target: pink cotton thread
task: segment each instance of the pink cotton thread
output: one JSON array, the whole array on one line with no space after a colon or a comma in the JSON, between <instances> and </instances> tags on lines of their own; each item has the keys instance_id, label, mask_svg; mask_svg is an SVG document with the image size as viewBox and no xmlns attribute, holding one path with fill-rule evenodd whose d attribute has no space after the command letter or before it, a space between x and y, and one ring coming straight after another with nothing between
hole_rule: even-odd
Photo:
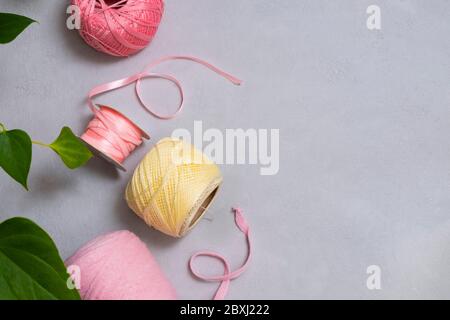
<instances>
[{"instance_id":1,"label":"pink cotton thread","mask_svg":"<svg viewBox=\"0 0 450 320\"><path fill-rule=\"evenodd\" d=\"M176 291L170 282L145 244L134 234L128 231L117 231L96 238L85 245L66 261L66 267L72 266L79 273L71 273L71 277L74 283L79 283L79 292L82 300L171 300L176 299Z\"/></svg>"},{"instance_id":2,"label":"pink cotton thread","mask_svg":"<svg viewBox=\"0 0 450 320\"><path fill-rule=\"evenodd\" d=\"M80 10L81 27L79 33L88 45L101 52L120 57L132 55L146 47L152 40L160 24L164 9L164 4L162 0L72 0L72 4L78 6Z\"/></svg>"}]
</instances>

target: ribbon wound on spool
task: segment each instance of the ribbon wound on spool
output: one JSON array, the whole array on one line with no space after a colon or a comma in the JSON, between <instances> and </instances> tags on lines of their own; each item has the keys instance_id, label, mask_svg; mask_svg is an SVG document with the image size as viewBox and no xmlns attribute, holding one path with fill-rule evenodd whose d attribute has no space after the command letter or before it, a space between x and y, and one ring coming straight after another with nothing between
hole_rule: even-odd
<instances>
[{"instance_id":1,"label":"ribbon wound on spool","mask_svg":"<svg viewBox=\"0 0 450 320\"><path fill-rule=\"evenodd\" d=\"M216 282L221 282L221 283L214 296L213 300L223 300L227 294L230 282L241 275L248 267L252 254L252 248L250 236L250 229L247 222L244 217L240 208L232 208L235 215L235 222L240 231L246 236L248 251L247 257L243 265L238 269L232 272L229 264L225 257L218 253L211 251L201 251L196 253L190 258L189 267L192 273L198 278L202 280ZM220 276L206 276L199 273L194 267L195 258L202 257L209 257L217 259L224 265L224 274Z\"/></svg>"},{"instance_id":2,"label":"ribbon wound on spool","mask_svg":"<svg viewBox=\"0 0 450 320\"><path fill-rule=\"evenodd\" d=\"M80 138L92 147L93 151L113 164L117 167L125 171L125 169L122 164L132 151L142 143L144 138L149 139L150 137L132 121L118 111L111 107L99 105L97 107L91 104L90 108L94 114L94 118L90 121L85 131Z\"/></svg>"}]
</instances>

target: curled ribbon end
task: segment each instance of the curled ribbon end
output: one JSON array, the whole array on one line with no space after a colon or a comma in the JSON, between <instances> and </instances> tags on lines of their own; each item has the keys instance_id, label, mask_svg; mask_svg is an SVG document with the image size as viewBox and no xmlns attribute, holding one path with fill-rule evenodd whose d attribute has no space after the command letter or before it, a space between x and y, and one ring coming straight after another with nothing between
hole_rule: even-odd
<instances>
[{"instance_id":1,"label":"curled ribbon end","mask_svg":"<svg viewBox=\"0 0 450 320\"><path fill-rule=\"evenodd\" d=\"M248 234L249 228L248 224L244 217L242 213L242 209L238 207L233 207L232 209L235 214L235 222L238 227L244 234Z\"/></svg>"},{"instance_id":2,"label":"curled ribbon end","mask_svg":"<svg viewBox=\"0 0 450 320\"><path fill-rule=\"evenodd\" d=\"M191 271L194 275L200 279L207 281L217 281L221 282L221 283L214 296L214 300L223 300L227 293L230 281L240 276L247 268L252 255L251 243L249 233L249 227L242 214L242 210L238 207L233 207L232 210L235 214L235 220L236 224L241 231L245 234L247 241L248 248L248 252L247 257L243 265L238 269L232 272L229 264L227 260L221 255L217 253L209 251L202 251L197 253L192 256L189 262L189 267ZM199 256L215 258L222 262L224 266L224 274L220 276L205 276L197 272L194 267L194 260Z\"/></svg>"},{"instance_id":3,"label":"curled ribbon end","mask_svg":"<svg viewBox=\"0 0 450 320\"><path fill-rule=\"evenodd\" d=\"M232 78L232 83L235 85L240 86L243 82L242 80L235 78L233 80Z\"/></svg>"}]
</instances>

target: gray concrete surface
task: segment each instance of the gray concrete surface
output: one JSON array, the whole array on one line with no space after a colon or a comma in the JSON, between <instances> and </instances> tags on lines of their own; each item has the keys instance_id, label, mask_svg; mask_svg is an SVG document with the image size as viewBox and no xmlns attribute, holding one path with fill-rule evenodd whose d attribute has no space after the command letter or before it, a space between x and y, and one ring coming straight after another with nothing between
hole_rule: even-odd
<instances>
[{"instance_id":1,"label":"gray concrete surface","mask_svg":"<svg viewBox=\"0 0 450 320\"><path fill-rule=\"evenodd\" d=\"M194 64L175 62L158 69L175 74L183 81L186 92L185 111L173 121L160 121L146 114L136 100L131 87L102 96L96 101L118 107L153 135L125 164L129 171L122 174L97 158L77 171L68 171L50 151L35 146L29 182L29 193L0 171L0 220L19 215L34 219L52 235L63 256L67 257L82 244L100 234L119 229L128 229L139 235L148 245L178 290L180 298L210 298L216 288L216 284L199 282L188 274L187 259L197 249L215 249L229 257L234 267L240 266L245 254L244 240L234 227L229 207L236 203L244 208L253 229L255 251L251 269L231 285L229 299L272 299L353 298L360 299L401 298L450 298L450 188L450 36L450 1L381 1L352 0L340 1L219 1L201 0L167 1L163 23L151 46L132 58L119 59L100 54L88 47L75 32L65 28L67 2L58 0L1 0L0 10L28 15L38 20L14 42L0 47L0 120L9 128L24 128L37 140L52 142L64 124L81 133L91 115L86 105L85 94L95 85L137 72L147 63L165 54L189 54L204 58L245 79L244 86L237 88ZM129 210L123 198L123 191L134 167L154 143L177 128L193 129L194 120L202 120L204 128L231 128L280 129L280 170L276 176L261 176L256 165L222 165L225 184L207 216L192 233L180 240L171 239L149 228ZM150 81L144 84L146 98L158 105L172 105L177 99L174 88L161 81ZM366 9L372 3L381 7L382 30L372 32L366 28ZM381 267L381 290L368 290L366 269L370 264ZM204 261L203 270L220 273L221 266Z\"/></svg>"}]
</instances>

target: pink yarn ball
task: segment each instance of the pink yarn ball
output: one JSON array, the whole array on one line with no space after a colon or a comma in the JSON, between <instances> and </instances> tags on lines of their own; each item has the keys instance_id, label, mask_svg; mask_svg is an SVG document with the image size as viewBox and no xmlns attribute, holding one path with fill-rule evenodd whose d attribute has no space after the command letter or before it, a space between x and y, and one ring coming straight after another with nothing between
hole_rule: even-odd
<instances>
[{"instance_id":1,"label":"pink yarn ball","mask_svg":"<svg viewBox=\"0 0 450 320\"><path fill-rule=\"evenodd\" d=\"M71 257L66 262L66 266L77 266L80 274L72 274L72 278L79 275L80 285L79 293L84 300L172 300L177 298L175 290L166 277L145 244L135 235L128 231L119 231L98 237L82 247ZM76 278L73 283L77 283Z\"/></svg>"},{"instance_id":2,"label":"pink yarn ball","mask_svg":"<svg viewBox=\"0 0 450 320\"><path fill-rule=\"evenodd\" d=\"M81 26L79 33L86 43L97 50L115 56L129 56L145 48L152 40L158 28L163 14L164 8L163 0L72 0L72 4L80 7L81 21Z\"/></svg>"}]
</instances>

